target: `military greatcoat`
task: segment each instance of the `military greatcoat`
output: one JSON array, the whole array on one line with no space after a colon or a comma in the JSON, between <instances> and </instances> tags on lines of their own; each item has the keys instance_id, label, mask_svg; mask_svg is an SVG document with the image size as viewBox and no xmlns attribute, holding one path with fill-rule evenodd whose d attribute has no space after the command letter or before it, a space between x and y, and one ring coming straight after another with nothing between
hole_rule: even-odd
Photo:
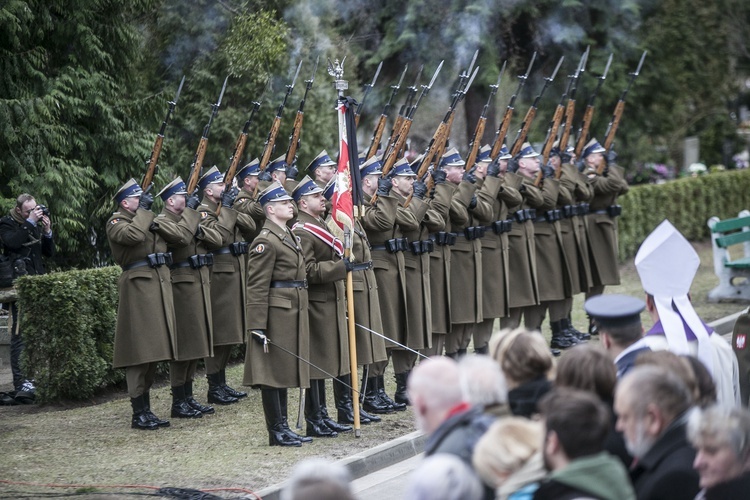
<instances>
[{"instance_id":1,"label":"military greatcoat","mask_svg":"<svg viewBox=\"0 0 750 500\"><path fill-rule=\"evenodd\" d=\"M585 175L578 171L574 165L568 163L562 165L560 178L561 188L565 188L572 194L576 215L568 219L572 225L575 249L568 250L570 244L566 242L566 255L569 261L575 258L579 274L573 276L574 280L578 276L580 292L587 292L592 285L591 266L589 255L588 240L586 232L586 214L582 213L582 204L586 204L591 200L593 193L588 183Z\"/></svg>"},{"instance_id":2,"label":"military greatcoat","mask_svg":"<svg viewBox=\"0 0 750 500\"><path fill-rule=\"evenodd\" d=\"M508 233L509 251L509 308L517 308L539 304L539 292L536 263L536 251L533 222L529 219L520 223L516 213L520 210L536 209L542 206L544 201L541 191L533 185L533 180L513 173L505 173L504 180L507 185L515 188L522 194L523 200L521 204L508 206L509 220L512 220L512 230Z\"/></svg>"},{"instance_id":3,"label":"military greatcoat","mask_svg":"<svg viewBox=\"0 0 750 500\"><path fill-rule=\"evenodd\" d=\"M205 197L198 209L201 216L201 226L217 231L221 237L218 243L209 247L214 256L214 263L211 269L211 299L213 314L213 346L240 344L245 341L246 323L245 312L247 275L246 268L246 254L233 255L229 246L244 240L243 235L255 233L255 223L250 216L236 211L232 208L222 207L217 217L217 204Z\"/></svg>"},{"instance_id":4,"label":"military greatcoat","mask_svg":"<svg viewBox=\"0 0 750 500\"><path fill-rule=\"evenodd\" d=\"M118 281L119 298L117 324L115 334L113 368L119 368L173 359L173 346L175 342L175 320L173 296L169 268L165 266L153 268L146 265L123 271ZM107 222L106 231L114 261L123 267L142 261L150 254L167 251L167 245L163 238L149 230L155 216L150 210L139 209L134 213L123 210L114 213Z\"/></svg>"},{"instance_id":5,"label":"military greatcoat","mask_svg":"<svg viewBox=\"0 0 750 500\"><path fill-rule=\"evenodd\" d=\"M392 253L382 248L389 239L404 237L397 223L398 200L392 195L384 196L379 195L377 199L377 206L379 213L377 218L364 218L362 222L372 249L371 253L374 272L377 281L383 332L385 336L400 343L405 342L407 330L406 309L406 286L404 260L403 252ZM372 210L370 203L370 196L363 194L366 211ZM386 348L393 348L394 344L386 341Z\"/></svg>"},{"instance_id":6,"label":"military greatcoat","mask_svg":"<svg viewBox=\"0 0 750 500\"><path fill-rule=\"evenodd\" d=\"M556 227L556 223L549 220L546 212L556 208L559 195L559 181L553 178L545 178L542 186L543 204L537 210L537 219L534 223L535 251L537 276L539 281L539 302L563 300L564 298L572 296L569 292L570 279L561 238ZM566 294L566 283L569 287Z\"/></svg>"},{"instance_id":7,"label":"military greatcoat","mask_svg":"<svg viewBox=\"0 0 750 500\"><path fill-rule=\"evenodd\" d=\"M175 361L184 361L197 359L212 355L213 349L212 339L213 335L211 308L210 275L209 268L205 266L198 268L173 266L171 277L175 307L176 327ZM200 217L199 213L187 207L182 214L178 215L165 209L156 217L153 230L164 238L172 255L174 264L186 263L189 258L194 255L206 254L206 245L220 245L221 238L218 232L207 228L202 230L200 236L196 238Z\"/></svg>"},{"instance_id":8,"label":"military greatcoat","mask_svg":"<svg viewBox=\"0 0 750 500\"><path fill-rule=\"evenodd\" d=\"M450 276L451 246L447 244L440 244L440 230L438 234L434 233L430 236L435 240L433 252L429 253L429 270L431 299L432 327L432 334L449 334L451 327L450 301L451 289ZM431 207L444 221L443 240L445 242L445 233L449 233L451 228L450 217L451 200L457 186L449 182L443 182L435 186L435 194L430 203Z\"/></svg>"},{"instance_id":9,"label":"military greatcoat","mask_svg":"<svg viewBox=\"0 0 750 500\"><path fill-rule=\"evenodd\" d=\"M450 215L452 231L457 234L456 243L451 249L451 320L453 324L474 324L482 321L482 267L481 244L480 239L468 240L465 235L464 228L474 226L474 219L468 208L478 186L463 180L455 191L451 205Z\"/></svg>"},{"instance_id":10,"label":"military greatcoat","mask_svg":"<svg viewBox=\"0 0 750 500\"><path fill-rule=\"evenodd\" d=\"M610 215L607 211L608 207L615 205L618 196L626 194L630 189L624 177L624 171L620 166L610 166L607 175L598 175L594 172L587 173L589 180L594 192L594 196L590 203L590 210L587 227L594 286L618 285L620 281L618 262L618 229L617 218Z\"/></svg>"},{"instance_id":11,"label":"military greatcoat","mask_svg":"<svg viewBox=\"0 0 750 500\"><path fill-rule=\"evenodd\" d=\"M508 247L508 237L506 232L498 233L492 230L492 224L496 221L504 221L508 215L508 205L519 205L522 201L522 197L516 188L504 184L503 180L497 177L488 176L477 193L477 197L482 201L473 212L476 224L486 226L485 236L481 239L482 251L482 307L484 320L507 316L508 312L509 284L507 278L509 274Z\"/></svg>"},{"instance_id":12,"label":"military greatcoat","mask_svg":"<svg viewBox=\"0 0 750 500\"><path fill-rule=\"evenodd\" d=\"M239 227L244 240L251 243L260 231L265 221L265 213L260 203L253 197L252 193L244 189L241 189L233 205L234 210L243 215L248 216L252 219L254 226L254 230L248 231L249 224L240 224Z\"/></svg>"},{"instance_id":13,"label":"military greatcoat","mask_svg":"<svg viewBox=\"0 0 750 500\"><path fill-rule=\"evenodd\" d=\"M337 250L310 231L304 229L303 225L309 224L333 237L323 221L301 210L292 233L297 236L303 250L308 283L310 344L310 362L336 377L350 373L348 334L346 320L346 301L344 280L346 276L346 268L342 257ZM310 378L316 380L330 378L326 373L311 367Z\"/></svg>"},{"instance_id":14,"label":"military greatcoat","mask_svg":"<svg viewBox=\"0 0 750 500\"><path fill-rule=\"evenodd\" d=\"M310 351L308 313L308 294L306 288L272 287L273 282L284 281L305 281L306 273L303 252L295 236L285 227L281 227L267 219L248 255L247 290L247 310L248 330L259 329L265 331L271 342L265 354L262 345L248 338L243 384L251 386L264 386L272 388L309 387L309 365L300 359L309 360Z\"/></svg>"},{"instance_id":15,"label":"military greatcoat","mask_svg":"<svg viewBox=\"0 0 750 500\"><path fill-rule=\"evenodd\" d=\"M383 326L380 309L379 292L374 270L372 268L352 272L352 283L354 302L355 322L378 333L383 334ZM387 217L381 217L381 203L364 211L362 218L355 218L350 260L356 264L371 263L372 259L369 241L360 220L367 220L371 228L383 224L383 231L389 227ZM384 339L360 327L355 327L357 359L359 365L366 365L387 360L386 347Z\"/></svg>"}]
</instances>

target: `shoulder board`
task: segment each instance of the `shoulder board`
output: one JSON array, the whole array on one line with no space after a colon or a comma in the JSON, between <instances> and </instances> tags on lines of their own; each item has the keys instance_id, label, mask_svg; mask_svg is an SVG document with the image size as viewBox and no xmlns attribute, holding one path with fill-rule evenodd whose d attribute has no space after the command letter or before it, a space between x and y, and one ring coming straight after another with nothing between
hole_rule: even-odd
<instances>
[{"instance_id":1,"label":"shoulder board","mask_svg":"<svg viewBox=\"0 0 750 500\"><path fill-rule=\"evenodd\" d=\"M264 236L266 236L271 232L267 229L263 229L260 234Z\"/></svg>"}]
</instances>

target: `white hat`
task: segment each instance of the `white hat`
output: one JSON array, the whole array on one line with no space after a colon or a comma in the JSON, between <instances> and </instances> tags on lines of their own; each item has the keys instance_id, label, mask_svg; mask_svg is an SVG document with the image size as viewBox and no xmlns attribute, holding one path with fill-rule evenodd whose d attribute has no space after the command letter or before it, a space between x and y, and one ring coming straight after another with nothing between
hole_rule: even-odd
<instances>
[{"instance_id":1,"label":"white hat","mask_svg":"<svg viewBox=\"0 0 750 500\"><path fill-rule=\"evenodd\" d=\"M699 256L687 240L668 220L664 220L643 242L635 258L635 265L645 291L653 296L670 350L679 355L689 354L687 334L684 327L683 320L694 333L698 342L698 357L712 371L713 348L709 339L709 333L693 308L688 298L690 287L700 264Z\"/></svg>"}]
</instances>

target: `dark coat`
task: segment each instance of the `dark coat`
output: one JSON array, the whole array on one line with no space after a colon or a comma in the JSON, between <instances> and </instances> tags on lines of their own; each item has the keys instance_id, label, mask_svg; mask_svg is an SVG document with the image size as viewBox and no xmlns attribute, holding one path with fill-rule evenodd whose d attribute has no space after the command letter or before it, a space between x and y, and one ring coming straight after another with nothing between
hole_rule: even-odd
<instances>
[{"instance_id":1,"label":"dark coat","mask_svg":"<svg viewBox=\"0 0 750 500\"><path fill-rule=\"evenodd\" d=\"M539 301L558 301L571 296L569 288L571 281L559 230L558 222L542 221L536 220L534 226L536 268L539 284ZM556 207L559 194L559 181L548 177L543 184L542 191L544 202L542 206L537 209L537 217Z\"/></svg>"},{"instance_id":2,"label":"dark coat","mask_svg":"<svg viewBox=\"0 0 750 500\"><path fill-rule=\"evenodd\" d=\"M471 464L473 451L477 442L495 420L492 416L482 413L481 409L474 407L449 417L430 435L425 444L425 457L441 453L446 453L456 455L468 464Z\"/></svg>"},{"instance_id":3,"label":"dark coat","mask_svg":"<svg viewBox=\"0 0 750 500\"><path fill-rule=\"evenodd\" d=\"M293 232L299 239L304 255L308 283L310 342L310 361L330 374L338 376L350 373L348 332L346 321L346 303L344 279L347 273L344 261L332 247L310 232L302 228L302 224L310 224L328 232L328 227L319 219L300 210ZM310 372L310 379L325 379L331 376L311 367Z\"/></svg>"},{"instance_id":4,"label":"dark coat","mask_svg":"<svg viewBox=\"0 0 750 500\"><path fill-rule=\"evenodd\" d=\"M629 188L625 179L623 168L616 166L611 166L607 176L600 176L594 173L588 174L589 182L593 189L594 196L590 203L590 212L588 216L587 228L592 270L592 277L595 286L620 284L618 253L618 229L617 218L601 212L606 211L607 207L616 204L618 196L626 194Z\"/></svg>"},{"instance_id":5,"label":"dark coat","mask_svg":"<svg viewBox=\"0 0 750 500\"><path fill-rule=\"evenodd\" d=\"M533 415L539 413L537 406L537 402L552 388L551 382L543 377L525 383L508 391L508 401L511 411L514 415L529 418Z\"/></svg>"},{"instance_id":6,"label":"dark coat","mask_svg":"<svg viewBox=\"0 0 750 500\"><path fill-rule=\"evenodd\" d=\"M701 491L696 500L746 500L750 494L750 473L747 472L739 477L718 484L710 488Z\"/></svg>"},{"instance_id":7,"label":"dark coat","mask_svg":"<svg viewBox=\"0 0 750 500\"><path fill-rule=\"evenodd\" d=\"M568 219L574 228L575 248L575 253L566 249L568 259L575 258L578 269L578 275L573 274L573 278L579 280L579 287L582 292L588 291L593 283L591 273L588 239L586 231L587 215L581 214ZM562 166L560 179L561 187L567 189L573 197L572 203L577 205L589 202L593 196L593 192L587 181L588 179L574 166L568 163Z\"/></svg>"},{"instance_id":8,"label":"dark coat","mask_svg":"<svg viewBox=\"0 0 750 500\"><path fill-rule=\"evenodd\" d=\"M53 237L43 235L41 225L35 225L27 220L21 220L12 209L10 214L0 218L0 240L4 247L4 253L13 261L20 258L26 260L26 270L29 275L40 275L46 273L46 268L41 256L52 257L55 253L55 246Z\"/></svg>"},{"instance_id":9,"label":"dark coat","mask_svg":"<svg viewBox=\"0 0 750 500\"><path fill-rule=\"evenodd\" d=\"M429 271L432 321L432 334L446 334L450 332L451 323L450 280L451 246L447 245L439 245L435 243L433 251L429 255L430 273ZM451 232L450 217L451 200L456 187L453 183L444 182L435 186L435 196L430 202L431 208L444 220L444 231Z\"/></svg>"},{"instance_id":10,"label":"dark coat","mask_svg":"<svg viewBox=\"0 0 750 500\"><path fill-rule=\"evenodd\" d=\"M265 386L273 388L309 387L309 365L297 357L308 360L310 351L309 338L308 297L307 288L271 288L271 281L306 280L306 273L303 252L296 239L288 229L266 220L248 255L247 290L247 312L248 330L264 330L271 341L266 354L259 343L248 339L243 384L251 386Z\"/></svg>"},{"instance_id":11,"label":"dark coat","mask_svg":"<svg viewBox=\"0 0 750 500\"><path fill-rule=\"evenodd\" d=\"M451 224L451 231L457 234L456 243L451 249L451 320L453 324L472 324L482 322L482 268L481 239L467 240L464 235L464 228L475 225L473 215L468 208L475 193L479 186L465 181L460 183L454 194L450 212Z\"/></svg>"},{"instance_id":12,"label":"dark coat","mask_svg":"<svg viewBox=\"0 0 750 500\"><path fill-rule=\"evenodd\" d=\"M210 274L208 267L204 266L198 269L187 267L176 267L171 270L171 278L175 309L176 331L174 360L181 361L198 359L211 355L213 351L212 342L213 333L211 309ZM185 262L192 255L207 253L205 244L218 245L222 241L219 233L210 229L204 229L199 240L195 235L199 225L200 213L186 208L182 215L177 215L165 209L155 219L153 230L166 241L174 263Z\"/></svg>"},{"instance_id":13,"label":"dark coat","mask_svg":"<svg viewBox=\"0 0 750 500\"><path fill-rule=\"evenodd\" d=\"M638 500L681 500L694 498L699 491L699 474L693 467L695 456L695 451L687 439L686 432L686 424L679 418L660 437L644 457L640 458L630 474Z\"/></svg>"},{"instance_id":14,"label":"dark coat","mask_svg":"<svg viewBox=\"0 0 750 500\"><path fill-rule=\"evenodd\" d=\"M173 347L176 341L175 316L170 271L166 265L155 268L143 266L122 272L118 282L119 297L114 345L113 368L119 368L173 359ZM107 222L106 232L114 261L121 267L145 259L150 253L167 252L167 243L162 237L149 230L155 216L150 210L138 209L135 214L125 211L115 212Z\"/></svg>"}]
</instances>

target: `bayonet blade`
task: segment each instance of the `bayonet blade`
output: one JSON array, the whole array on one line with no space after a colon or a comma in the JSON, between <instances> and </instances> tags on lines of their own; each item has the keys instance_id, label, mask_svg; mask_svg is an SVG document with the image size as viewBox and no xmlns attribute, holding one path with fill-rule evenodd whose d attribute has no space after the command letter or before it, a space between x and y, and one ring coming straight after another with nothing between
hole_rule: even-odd
<instances>
[{"instance_id":1,"label":"bayonet blade","mask_svg":"<svg viewBox=\"0 0 750 500\"><path fill-rule=\"evenodd\" d=\"M647 51L644 50L644 51L641 58L637 68L634 74L632 75L637 76L638 76L642 68L647 52Z\"/></svg>"},{"instance_id":2,"label":"bayonet blade","mask_svg":"<svg viewBox=\"0 0 750 500\"><path fill-rule=\"evenodd\" d=\"M290 85L291 89L292 88L295 86L296 80L300 72L302 61L300 61L297 68L293 79Z\"/></svg>"},{"instance_id":3,"label":"bayonet blade","mask_svg":"<svg viewBox=\"0 0 750 500\"><path fill-rule=\"evenodd\" d=\"M443 59L441 62L435 71L435 72L427 88L430 89L433 85L444 63Z\"/></svg>"},{"instance_id":4,"label":"bayonet blade","mask_svg":"<svg viewBox=\"0 0 750 500\"><path fill-rule=\"evenodd\" d=\"M227 85L229 76L228 75L225 79L220 95L216 104L215 103L216 108L220 107Z\"/></svg>"},{"instance_id":5,"label":"bayonet blade","mask_svg":"<svg viewBox=\"0 0 750 500\"><path fill-rule=\"evenodd\" d=\"M176 105L179 97L181 93L185 80L185 76L183 75L182 79L174 98L170 103L171 104Z\"/></svg>"},{"instance_id":6,"label":"bayonet blade","mask_svg":"<svg viewBox=\"0 0 750 500\"><path fill-rule=\"evenodd\" d=\"M549 79L550 82L552 82L555 78L564 60L564 56L561 56L561 57L553 73Z\"/></svg>"},{"instance_id":7,"label":"bayonet blade","mask_svg":"<svg viewBox=\"0 0 750 500\"><path fill-rule=\"evenodd\" d=\"M613 59L613 53L610 55L606 66L604 72L601 77L602 80L606 79L609 69Z\"/></svg>"},{"instance_id":8,"label":"bayonet blade","mask_svg":"<svg viewBox=\"0 0 750 500\"><path fill-rule=\"evenodd\" d=\"M316 60L312 74L312 75L309 81L312 84L314 82L315 76L319 62L319 55Z\"/></svg>"},{"instance_id":9,"label":"bayonet blade","mask_svg":"<svg viewBox=\"0 0 750 500\"><path fill-rule=\"evenodd\" d=\"M479 49L477 49L474 54L466 74L469 75L471 74L474 66L476 62L476 60L478 56Z\"/></svg>"},{"instance_id":10,"label":"bayonet blade","mask_svg":"<svg viewBox=\"0 0 750 500\"><path fill-rule=\"evenodd\" d=\"M395 89L399 89L407 72L408 68L408 63L405 67L403 72L398 82L398 83L395 87Z\"/></svg>"},{"instance_id":11,"label":"bayonet blade","mask_svg":"<svg viewBox=\"0 0 750 500\"><path fill-rule=\"evenodd\" d=\"M417 76L414 82L414 85L411 87L410 88L416 89L416 88L419 83L424 67L424 65L420 65Z\"/></svg>"},{"instance_id":12,"label":"bayonet blade","mask_svg":"<svg viewBox=\"0 0 750 500\"><path fill-rule=\"evenodd\" d=\"M374 87L380 72L382 68L383 62L384 61L381 61L378 66L376 70L376 72L373 78L371 83L369 85L370 87Z\"/></svg>"},{"instance_id":13,"label":"bayonet blade","mask_svg":"<svg viewBox=\"0 0 750 500\"><path fill-rule=\"evenodd\" d=\"M505 71L506 70L507 60L505 60L502 67L497 81L495 85L490 87L494 87L496 89L498 89Z\"/></svg>"},{"instance_id":14,"label":"bayonet blade","mask_svg":"<svg viewBox=\"0 0 750 500\"><path fill-rule=\"evenodd\" d=\"M590 52L590 45L589 45L584 53L584 55L582 61L580 72L582 73L586 71L586 65L587 65Z\"/></svg>"},{"instance_id":15,"label":"bayonet blade","mask_svg":"<svg viewBox=\"0 0 750 500\"><path fill-rule=\"evenodd\" d=\"M537 56L537 52L535 51L532 56L532 58L525 74L522 78L527 79L529 76L534 63Z\"/></svg>"},{"instance_id":16,"label":"bayonet blade","mask_svg":"<svg viewBox=\"0 0 750 500\"><path fill-rule=\"evenodd\" d=\"M478 72L479 68L478 66L474 71L465 87L462 92L463 95L467 95L466 94L471 86Z\"/></svg>"}]
</instances>

